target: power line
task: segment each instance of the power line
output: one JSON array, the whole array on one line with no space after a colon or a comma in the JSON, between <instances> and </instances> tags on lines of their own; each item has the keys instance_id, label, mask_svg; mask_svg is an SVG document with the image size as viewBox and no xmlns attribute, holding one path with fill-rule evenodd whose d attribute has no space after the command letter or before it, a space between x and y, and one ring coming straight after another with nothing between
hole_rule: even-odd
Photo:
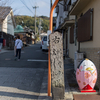
<instances>
[{"instance_id":1,"label":"power line","mask_svg":"<svg viewBox=\"0 0 100 100\"><path fill-rule=\"evenodd\" d=\"M38 12L43 15L38 9L37 10Z\"/></svg>"},{"instance_id":2,"label":"power line","mask_svg":"<svg viewBox=\"0 0 100 100\"><path fill-rule=\"evenodd\" d=\"M52 0L50 0L50 10L52 7Z\"/></svg>"},{"instance_id":3,"label":"power line","mask_svg":"<svg viewBox=\"0 0 100 100\"><path fill-rule=\"evenodd\" d=\"M45 1L44 2L48 4L50 3L46 1Z\"/></svg>"},{"instance_id":4,"label":"power line","mask_svg":"<svg viewBox=\"0 0 100 100\"><path fill-rule=\"evenodd\" d=\"M32 5L32 4L31 0L29 0L31 7Z\"/></svg>"},{"instance_id":5,"label":"power line","mask_svg":"<svg viewBox=\"0 0 100 100\"><path fill-rule=\"evenodd\" d=\"M26 2L24 2L21 0L20 0L30 12L33 14L33 13L29 7L24 3Z\"/></svg>"}]
</instances>

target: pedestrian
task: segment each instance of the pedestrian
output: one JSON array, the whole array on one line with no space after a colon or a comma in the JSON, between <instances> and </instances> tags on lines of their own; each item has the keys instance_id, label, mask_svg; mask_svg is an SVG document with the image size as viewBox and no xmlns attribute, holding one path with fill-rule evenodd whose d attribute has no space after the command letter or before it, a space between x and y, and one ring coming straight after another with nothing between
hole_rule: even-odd
<instances>
[{"instance_id":1,"label":"pedestrian","mask_svg":"<svg viewBox=\"0 0 100 100\"><path fill-rule=\"evenodd\" d=\"M14 37L14 56L16 56L16 51L15 42L17 38L18 37Z\"/></svg>"},{"instance_id":2,"label":"pedestrian","mask_svg":"<svg viewBox=\"0 0 100 100\"><path fill-rule=\"evenodd\" d=\"M16 61L18 56L18 62L20 60L21 54L21 49L23 48L23 44L21 38L20 40L20 36L17 36L17 38L15 42L16 54L16 58L15 59Z\"/></svg>"},{"instance_id":3,"label":"pedestrian","mask_svg":"<svg viewBox=\"0 0 100 100\"><path fill-rule=\"evenodd\" d=\"M2 39L0 35L0 50L1 52L3 41L3 37Z\"/></svg>"}]
</instances>

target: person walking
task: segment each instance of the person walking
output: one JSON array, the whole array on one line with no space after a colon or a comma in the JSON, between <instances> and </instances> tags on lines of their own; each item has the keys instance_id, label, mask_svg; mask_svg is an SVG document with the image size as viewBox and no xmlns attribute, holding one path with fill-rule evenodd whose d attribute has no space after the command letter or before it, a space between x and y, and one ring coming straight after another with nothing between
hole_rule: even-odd
<instances>
[{"instance_id":1,"label":"person walking","mask_svg":"<svg viewBox=\"0 0 100 100\"><path fill-rule=\"evenodd\" d=\"M18 62L20 60L21 54L21 49L23 48L23 44L21 38L20 40L20 36L17 36L17 38L15 42L16 54L16 56L15 60L17 60L17 55L18 57Z\"/></svg>"},{"instance_id":2,"label":"person walking","mask_svg":"<svg viewBox=\"0 0 100 100\"><path fill-rule=\"evenodd\" d=\"M0 50L1 52L3 41L3 37L2 39L0 35Z\"/></svg>"}]
</instances>

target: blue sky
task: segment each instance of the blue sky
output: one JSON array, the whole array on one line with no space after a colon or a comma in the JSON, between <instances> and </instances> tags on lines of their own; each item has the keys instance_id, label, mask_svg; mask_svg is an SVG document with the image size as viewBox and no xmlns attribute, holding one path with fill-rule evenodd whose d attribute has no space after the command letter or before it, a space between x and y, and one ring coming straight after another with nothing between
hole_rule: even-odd
<instances>
[{"instance_id":1,"label":"blue sky","mask_svg":"<svg viewBox=\"0 0 100 100\"><path fill-rule=\"evenodd\" d=\"M23 15L34 16L35 14L35 9L32 8L32 6L39 6L39 8L37 8L37 13L36 11L37 15L38 16L42 16L40 15L48 16L49 18L50 12L50 0L16 0L12 0L12 3L10 5L13 9L14 15ZM27 5L27 7L21 2L22 1ZM52 0L54 4L54 2L56 0ZM56 16L55 12L54 15L55 16Z\"/></svg>"}]
</instances>

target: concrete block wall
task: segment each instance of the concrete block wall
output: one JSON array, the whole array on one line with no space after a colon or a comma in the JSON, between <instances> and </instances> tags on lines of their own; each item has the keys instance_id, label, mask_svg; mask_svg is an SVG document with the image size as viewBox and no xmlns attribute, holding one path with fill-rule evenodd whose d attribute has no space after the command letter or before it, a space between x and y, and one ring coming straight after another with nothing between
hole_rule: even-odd
<instances>
[{"instance_id":1,"label":"concrete block wall","mask_svg":"<svg viewBox=\"0 0 100 100\"><path fill-rule=\"evenodd\" d=\"M100 87L100 48L81 48L81 52L84 52L85 53L87 58L91 60L95 65L97 69L98 76L96 85L99 87Z\"/></svg>"}]
</instances>

